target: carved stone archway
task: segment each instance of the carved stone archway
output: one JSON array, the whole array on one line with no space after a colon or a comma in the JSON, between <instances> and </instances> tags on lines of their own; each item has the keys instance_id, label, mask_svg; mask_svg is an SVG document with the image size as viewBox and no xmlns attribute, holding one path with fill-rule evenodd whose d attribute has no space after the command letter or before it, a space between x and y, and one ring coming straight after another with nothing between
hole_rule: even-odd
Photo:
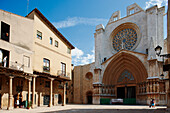
<instances>
[{"instance_id":1,"label":"carved stone archway","mask_svg":"<svg viewBox=\"0 0 170 113\"><path fill-rule=\"evenodd\" d=\"M103 81L101 82L105 85L117 85L117 83L118 79L124 70L129 70L132 74L135 80L135 82L136 84L141 82L146 81L146 80L148 76L147 70L146 69L143 63L135 56L129 53L121 52L117 54L114 58L108 65L104 72L103 77Z\"/></svg>"}]
</instances>

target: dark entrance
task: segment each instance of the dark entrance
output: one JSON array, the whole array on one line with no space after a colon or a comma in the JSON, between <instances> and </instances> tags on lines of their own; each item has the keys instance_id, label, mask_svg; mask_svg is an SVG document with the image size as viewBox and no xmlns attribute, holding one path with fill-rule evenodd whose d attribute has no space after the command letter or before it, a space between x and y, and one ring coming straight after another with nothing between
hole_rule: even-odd
<instances>
[{"instance_id":1,"label":"dark entrance","mask_svg":"<svg viewBox=\"0 0 170 113\"><path fill-rule=\"evenodd\" d=\"M127 87L127 98L136 98L136 87L134 86L130 87Z\"/></svg>"},{"instance_id":2,"label":"dark entrance","mask_svg":"<svg viewBox=\"0 0 170 113\"><path fill-rule=\"evenodd\" d=\"M92 104L92 92L90 91L86 93L87 97L87 104Z\"/></svg>"},{"instance_id":3,"label":"dark entrance","mask_svg":"<svg viewBox=\"0 0 170 113\"><path fill-rule=\"evenodd\" d=\"M117 90L117 98L121 98L121 99L125 98L125 87L118 87Z\"/></svg>"},{"instance_id":4,"label":"dark entrance","mask_svg":"<svg viewBox=\"0 0 170 113\"><path fill-rule=\"evenodd\" d=\"M129 98L136 98L136 87L134 86L130 86L132 87L118 87L117 90L117 98L122 98L120 99Z\"/></svg>"},{"instance_id":5,"label":"dark entrance","mask_svg":"<svg viewBox=\"0 0 170 113\"><path fill-rule=\"evenodd\" d=\"M58 104L62 104L62 97L59 93L58 98Z\"/></svg>"},{"instance_id":6,"label":"dark entrance","mask_svg":"<svg viewBox=\"0 0 170 113\"><path fill-rule=\"evenodd\" d=\"M44 98L44 105L49 105L50 96L49 95L45 95Z\"/></svg>"}]
</instances>

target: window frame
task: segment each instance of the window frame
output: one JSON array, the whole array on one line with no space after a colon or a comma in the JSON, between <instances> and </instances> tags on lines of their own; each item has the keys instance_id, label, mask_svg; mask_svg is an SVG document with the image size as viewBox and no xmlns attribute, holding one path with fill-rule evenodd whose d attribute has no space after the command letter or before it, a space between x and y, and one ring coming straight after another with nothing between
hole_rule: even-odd
<instances>
[{"instance_id":1,"label":"window frame","mask_svg":"<svg viewBox=\"0 0 170 113\"><path fill-rule=\"evenodd\" d=\"M4 40L5 41L10 42L10 25L6 23L3 21L1 21L0 26L1 24L0 28L1 26L0 31L1 29L0 34L1 32L0 37L1 35L0 39Z\"/></svg>"},{"instance_id":2,"label":"window frame","mask_svg":"<svg viewBox=\"0 0 170 113\"><path fill-rule=\"evenodd\" d=\"M53 39L54 38L50 37L50 45L53 45Z\"/></svg>"},{"instance_id":3,"label":"window frame","mask_svg":"<svg viewBox=\"0 0 170 113\"><path fill-rule=\"evenodd\" d=\"M56 39L55 42L55 47L59 48L57 47L59 47L59 43Z\"/></svg>"},{"instance_id":4,"label":"window frame","mask_svg":"<svg viewBox=\"0 0 170 113\"><path fill-rule=\"evenodd\" d=\"M61 62L61 72L65 77L66 75L66 63ZM64 68L64 66L65 66L65 67Z\"/></svg>"},{"instance_id":5,"label":"window frame","mask_svg":"<svg viewBox=\"0 0 170 113\"><path fill-rule=\"evenodd\" d=\"M42 40L42 32L41 31L37 30L37 37L39 39ZM39 33L41 33L39 34ZM41 34L41 35L40 34Z\"/></svg>"},{"instance_id":6,"label":"window frame","mask_svg":"<svg viewBox=\"0 0 170 113\"><path fill-rule=\"evenodd\" d=\"M129 14L131 15L135 13L135 12L134 8L133 8L129 10Z\"/></svg>"},{"instance_id":7,"label":"window frame","mask_svg":"<svg viewBox=\"0 0 170 113\"><path fill-rule=\"evenodd\" d=\"M70 54L71 54L71 50L68 46L67 48L67 53Z\"/></svg>"},{"instance_id":8,"label":"window frame","mask_svg":"<svg viewBox=\"0 0 170 113\"><path fill-rule=\"evenodd\" d=\"M46 58L43 58L43 71L44 71L47 72L45 71L49 72L50 70L50 60ZM44 62L44 61L48 61L49 62ZM44 65L45 63L46 65ZM47 64L48 64L49 65L47 65ZM48 70L48 68L49 68L49 69Z\"/></svg>"}]
</instances>

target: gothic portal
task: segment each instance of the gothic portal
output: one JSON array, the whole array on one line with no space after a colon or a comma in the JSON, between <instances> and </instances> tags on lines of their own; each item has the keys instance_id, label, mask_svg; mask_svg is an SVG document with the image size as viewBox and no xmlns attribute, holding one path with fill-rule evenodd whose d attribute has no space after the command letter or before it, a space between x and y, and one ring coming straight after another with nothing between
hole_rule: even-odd
<instances>
[{"instance_id":1,"label":"gothic portal","mask_svg":"<svg viewBox=\"0 0 170 113\"><path fill-rule=\"evenodd\" d=\"M103 100L119 99L123 99L123 104L149 104L151 98L155 99L157 105L166 105L167 101L168 81L167 82L168 75L162 69L163 61L156 54L154 48L159 45L163 47L163 53L167 53L166 46L166 39L164 39L164 23L163 19L165 14L165 7L158 8L157 6L154 6L145 10L144 10L139 6L135 3L127 7L127 16L120 19L120 10L113 13L109 21L105 27L101 24L96 26L96 31L94 35L95 41L95 62L93 63L82 66L75 66L74 71L74 103L82 103L86 104L90 101L87 96L87 92L91 91L93 104L102 104ZM163 72L164 78L160 76ZM90 78L87 76L90 72Z\"/></svg>"}]
</instances>

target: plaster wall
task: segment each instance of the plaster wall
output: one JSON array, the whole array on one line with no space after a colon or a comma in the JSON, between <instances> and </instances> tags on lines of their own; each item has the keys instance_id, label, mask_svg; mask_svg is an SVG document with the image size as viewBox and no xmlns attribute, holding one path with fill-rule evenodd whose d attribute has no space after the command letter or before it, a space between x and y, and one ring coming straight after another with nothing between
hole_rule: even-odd
<instances>
[{"instance_id":1,"label":"plaster wall","mask_svg":"<svg viewBox=\"0 0 170 113\"><path fill-rule=\"evenodd\" d=\"M69 72L67 73L71 74L71 54L68 54L67 51L68 46L61 40L59 36L54 33L52 29L51 29L42 21L36 13L34 16L34 36L34 59L33 70L35 70L41 72L43 71L43 58L46 58L50 60L50 74L55 75L57 75L57 73L60 69L61 71L61 62L66 64L66 72ZM42 32L42 40L37 38L37 30L41 32ZM55 40L58 41L58 47L55 47ZM50 43L50 36L53 40L52 46ZM72 75L68 75L70 76Z\"/></svg>"}]
</instances>

